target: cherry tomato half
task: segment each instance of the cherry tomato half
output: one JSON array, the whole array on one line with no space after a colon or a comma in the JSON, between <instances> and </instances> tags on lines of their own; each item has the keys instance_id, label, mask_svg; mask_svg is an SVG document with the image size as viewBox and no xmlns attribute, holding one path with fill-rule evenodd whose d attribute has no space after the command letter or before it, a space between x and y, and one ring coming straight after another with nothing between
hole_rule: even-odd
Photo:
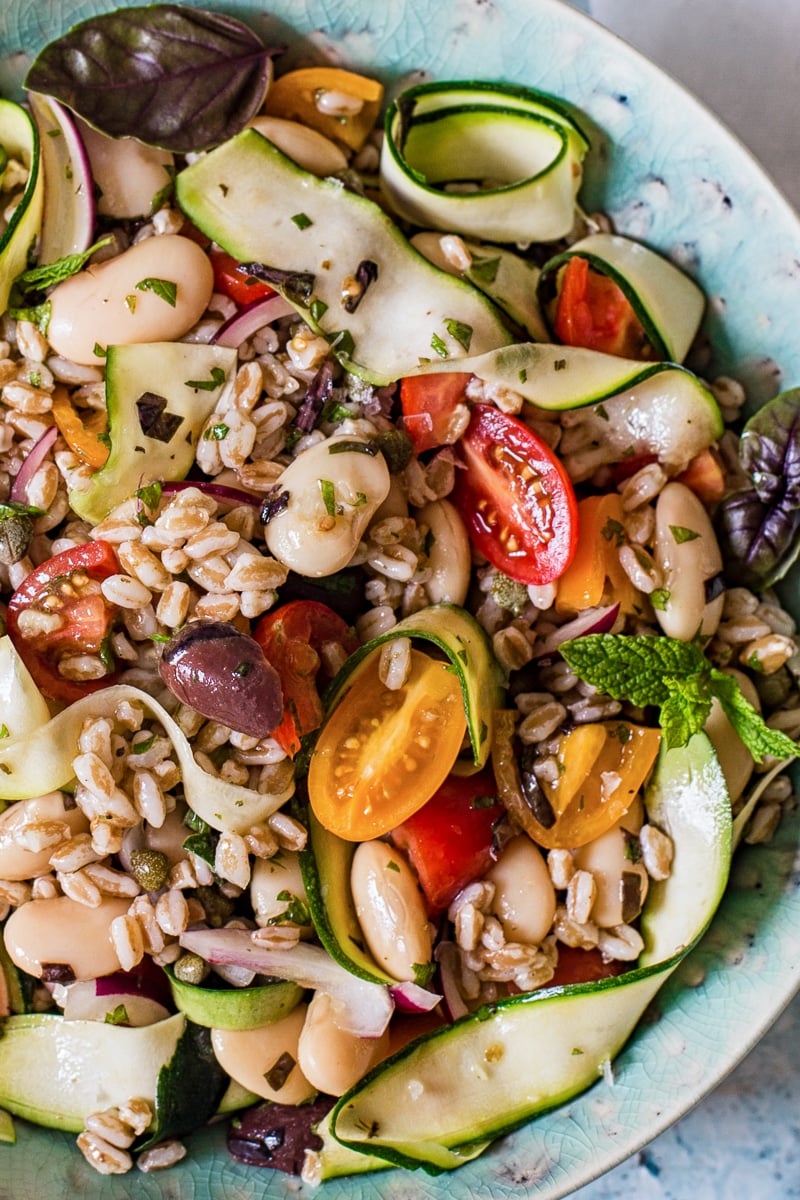
<instances>
[{"instance_id":1,"label":"cherry tomato half","mask_svg":"<svg viewBox=\"0 0 800 1200\"><path fill-rule=\"evenodd\" d=\"M484 875L491 865L494 826L506 811L497 799L495 779L491 771L485 770L469 777L449 776L431 799L392 832L392 842L406 853L417 874L431 914L441 913L464 886Z\"/></svg>"},{"instance_id":2,"label":"cherry tomato half","mask_svg":"<svg viewBox=\"0 0 800 1200\"><path fill-rule=\"evenodd\" d=\"M485 404L475 404L469 426L460 443L466 470L457 470L453 499L477 548L492 565L510 577L528 585L546 585L556 580L566 569L575 551L578 521L576 496L567 474L550 449L523 422Z\"/></svg>"},{"instance_id":3,"label":"cherry tomato half","mask_svg":"<svg viewBox=\"0 0 800 1200\"><path fill-rule=\"evenodd\" d=\"M234 301L237 305L246 306L256 301L264 299L275 294L275 290L268 284L248 274L234 257L221 250L212 250L209 255L214 274L214 288Z\"/></svg>"},{"instance_id":4,"label":"cherry tomato half","mask_svg":"<svg viewBox=\"0 0 800 1200\"><path fill-rule=\"evenodd\" d=\"M585 950L571 947L559 942L558 947L558 960L554 976L547 984L547 988L590 982L595 982L616 976L631 968L631 964L617 960L604 960L600 951L596 949Z\"/></svg>"},{"instance_id":5,"label":"cherry tomato half","mask_svg":"<svg viewBox=\"0 0 800 1200\"><path fill-rule=\"evenodd\" d=\"M610 354L635 359L651 358L650 345L643 328L626 296L612 279L591 268L589 262L578 254L570 258L562 273L554 326L556 337L564 344L591 349Z\"/></svg>"},{"instance_id":6,"label":"cherry tomato half","mask_svg":"<svg viewBox=\"0 0 800 1200\"><path fill-rule=\"evenodd\" d=\"M261 647L265 657L278 672L283 692L284 712L281 723L271 734L288 755L294 756L300 749L302 736L318 728L323 719L324 712L318 689L319 682L330 682L331 675L325 669L321 652L326 644L339 644L348 656L360 645L356 635L340 616L322 602L309 600L290 601L266 614L256 626L253 636Z\"/></svg>"},{"instance_id":7,"label":"cherry tomato half","mask_svg":"<svg viewBox=\"0 0 800 1200\"><path fill-rule=\"evenodd\" d=\"M450 772L465 736L466 722L460 684L448 665L412 649L409 675L403 687L389 690L380 680L380 650L369 656L353 675L351 685L323 726L310 761L308 784L310 803L317 818L326 829L349 841L364 841L379 837L397 827L430 799Z\"/></svg>"},{"instance_id":8,"label":"cherry tomato half","mask_svg":"<svg viewBox=\"0 0 800 1200\"><path fill-rule=\"evenodd\" d=\"M412 441L416 454L455 442L460 434L460 424L453 421L457 406L465 404L465 389L472 376L465 373L452 373L448 372L402 378L400 385L400 397L404 426Z\"/></svg>"},{"instance_id":9,"label":"cherry tomato half","mask_svg":"<svg viewBox=\"0 0 800 1200\"><path fill-rule=\"evenodd\" d=\"M69 703L109 685L116 678L113 671L98 679L72 680L59 672L59 664L63 659L83 654L101 656L118 612L117 607L106 600L101 591L101 582L121 569L110 543L99 540L72 547L48 560L29 574L9 600L7 615L8 633L16 649L40 690L48 698ZM37 629L33 614L42 614L42 627Z\"/></svg>"}]
</instances>

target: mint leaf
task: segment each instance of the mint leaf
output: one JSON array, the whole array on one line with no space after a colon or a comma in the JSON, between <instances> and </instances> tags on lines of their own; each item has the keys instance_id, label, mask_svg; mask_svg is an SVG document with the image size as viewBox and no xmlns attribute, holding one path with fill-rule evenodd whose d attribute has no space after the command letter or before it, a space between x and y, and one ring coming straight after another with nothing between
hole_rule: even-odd
<instances>
[{"instance_id":1,"label":"mint leaf","mask_svg":"<svg viewBox=\"0 0 800 1200\"><path fill-rule=\"evenodd\" d=\"M711 669L711 687L731 724L756 761L761 762L766 755L782 760L800 755L800 747L791 739L779 730L771 729L742 693L734 677L727 675L720 670Z\"/></svg>"},{"instance_id":2,"label":"mint leaf","mask_svg":"<svg viewBox=\"0 0 800 1200\"><path fill-rule=\"evenodd\" d=\"M96 242L84 251L68 255L48 264L31 268L16 277L14 283L26 296L33 292L42 291L61 282L82 270L88 261L97 250L106 246L112 241L111 235L107 235Z\"/></svg>"},{"instance_id":3,"label":"mint leaf","mask_svg":"<svg viewBox=\"0 0 800 1200\"><path fill-rule=\"evenodd\" d=\"M177 285L174 281L163 279L156 277L148 277L141 280L134 285L137 291L149 291L153 293L172 307L176 307L177 297Z\"/></svg>"},{"instance_id":4,"label":"mint leaf","mask_svg":"<svg viewBox=\"0 0 800 1200\"><path fill-rule=\"evenodd\" d=\"M568 665L584 680L605 694L616 699L626 699L638 706L663 706L670 698L671 691L696 676L708 671L710 665L698 645L666 637L637 637L607 634L591 634L562 644L559 648Z\"/></svg>"}]
</instances>

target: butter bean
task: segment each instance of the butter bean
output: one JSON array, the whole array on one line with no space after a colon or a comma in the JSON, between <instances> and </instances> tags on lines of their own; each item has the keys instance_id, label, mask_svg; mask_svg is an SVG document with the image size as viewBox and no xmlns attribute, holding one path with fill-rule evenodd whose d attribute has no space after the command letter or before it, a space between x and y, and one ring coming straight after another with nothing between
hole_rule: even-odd
<instances>
[{"instance_id":1,"label":"butter bean","mask_svg":"<svg viewBox=\"0 0 800 1200\"><path fill-rule=\"evenodd\" d=\"M348 167L347 157L336 144L319 132L295 121L271 116L259 115L250 120L249 125L275 145L285 155L306 170L319 176L335 175Z\"/></svg>"},{"instance_id":2,"label":"butter bean","mask_svg":"<svg viewBox=\"0 0 800 1200\"><path fill-rule=\"evenodd\" d=\"M46 822L62 823L69 829L68 836L88 831L89 823L82 811L76 807L65 809L63 793L57 791L37 797L18 801L0 814L0 878L17 881L38 877L49 872L49 859L55 847L50 846L38 851L28 850L19 845L18 837L25 826Z\"/></svg>"},{"instance_id":3,"label":"butter bean","mask_svg":"<svg viewBox=\"0 0 800 1200\"><path fill-rule=\"evenodd\" d=\"M307 1005L301 1004L285 1017L268 1025L245 1030L212 1029L211 1036L213 1050L220 1065L236 1083L263 1098L277 1103L294 1105L303 1103L315 1094L316 1087L307 1080L297 1062L299 1038L306 1018ZM279 1061L283 1055L289 1056L295 1063L279 1087L281 1068ZM275 1088L266 1079L274 1071Z\"/></svg>"},{"instance_id":4,"label":"butter bean","mask_svg":"<svg viewBox=\"0 0 800 1200\"><path fill-rule=\"evenodd\" d=\"M250 901L257 921L262 924L275 917L281 916L292 901L278 898L282 892L303 901L307 900L301 873L299 856L296 852L283 851L273 859L256 859L252 870L250 886Z\"/></svg>"},{"instance_id":5,"label":"butter bean","mask_svg":"<svg viewBox=\"0 0 800 1200\"><path fill-rule=\"evenodd\" d=\"M664 605L656 610L657 621L668 636L688 641L700 633L705 637L712 636L719 625L724 598L722 594L707 603L706 596L706 583L722 571L722 556L710 519L702 503L688 487L673 480L664 487L657 500L654 557L662 576L666 597Z\"/></svg>"},{"instance_id":6,"label":"butter bean","mask_svg":"<svg viewBox=\"0 0 800 1200\"><path fill-rule=\"evenodd\" d=\"M163 235L148 238L106 262L86 268L59 284L50 295L51 310L48 337L53 350L67 359L83 365L99 365L105 360L94 349L114 344L129 344L177 340L191 328L205 311L213 289L213 271L208 257L194 241L179 235ZM160 284L167 284L166 294L159 294ZM175 291L173 305L171 294L172 287Z\"/></svg>"},{"instance_id":7,"label":"butter bean","mask_svg":"<svg viewBox=\"0 0 800 1200\"><path fill-rule=\"evenodd\" d=\"M127 914L130 898L104 897L96 909L85 906L65 896L31 900L12 912L5 925L4 934L6 949L13 963L20 969L36 977L42 977L42 963L68 964L77 979L93 979L119 970L120 965L111 938L110 927L114 918Z\"/></svg>"},{"instance_id":8,"label":"butter bean","mask_svg":"<svg viewBox=\"0 0 800 1200\"><path fill-rule=\"evenodd\" d=\"M413 981L417 973L414 967L430 963L432 951L432 939L421 893L413 872L404 857L387 843L377 840L359 844L355 852L351 868L351 889L358 919L369 949L378 965L398 981Z\"/></svg>"},{"instance_id":9,"label":"butter bean","mask_svg":"<svg viewBox=\"0 0 800 1200\"><path fill-rule=\"evenodd\" d=\"M100 193L97 203L98 214L118 218L148 217L152 212L154 200L171 180L167 169L173 167L174 157L170 152L143 144L133 137L111 138L79 120L80 133L90 161L93 179Z\"/></svg>"},{"instance_id":10,"label":"butter bean","mask_svg":"<svg viewBox=\"0 0 800 1200\"><path fill-rule=\"evenodd\" d=\"M491 911L501 921L506 940L539 946L549 931L556 911L555 891L543 856L538 848L525 834L514 838L507 844L498 860L485 876L486 880L494 884L495 890Z\"/></svg>"},{"instance_id":11,"label":"butter bean","mask_svg":"<svg viewBox=\"0 0 800 1200\"><path fill-rule=\"evenodd\" d=\"M167 813L164 821L160 827L147 826L142 843L149 849L158 851L165 854L171 865L188 858L188 852L182 847L190 832L184 821L184 816L187 810L183 804L178 804L174 810Z\"/></svg>"},{"instance_id":12,"label":"butter bean","mask_svg":"<svg viewBox=\"0 0 800 1200\"><path fill-rule=\"evenodd\" d=\"M336 447L345 443L367 444L365 439L337 435L314 445L300 454L283 472L276 482L277 489L289 497L286 508L273 517L265 528L265 540L272 555L286 566L302 575L318 578L332 574L348 564L375 513L389 492L390 476L383 456L350 449L337 451Z\"/></svg>"},{"instance_id":13,"label":"butter bean","mask_svg":"<svg viewBox=\"0 0 800 1200\"><path fill-rule=\"evenodd\" d=\"M717 754L728 788L732 803L739 799L748 783L754 767L754 759L729 721L717 699L712 701L711 711L704 727L704 731L710 739ZM736 679L746 699L760 712L761 706L760 699L756 688L750 678L738 670L728 669L724 672Z\"/></svg>"},{"instance_id":14,"label":"butter bean","mask_svg":"<svg viewBox=\"0 0 800 1200\"><path fill-rule=\"evenodd\" d=\"M340 1096L358 1081L370 1069L389 1053L389 1034L388 1027L380 1038L361 1038L340 1029L333 1019L331 998L324 993L316 992L309 1005L298 1046L298 1063L303 1073L314 1087L326 1094Z\"/></svg>"},{"instance_id":15,"label":"butter bean","mask_svg":"<svg viewBox=\"0 0 800 1200\"><path fill-rule=\"evenodd\" d=\"M628 849L628 834L631 825L626 816L603 835L575 851L575 864L577 868L592 873L597 891L590 915L593 922L604 928L628 923L636 917L647 894L649 880L644 865L631 860Z\"/></svg>"},{"instance_id":16,"label":"butter bean","mask_svg":"<svg viewBox=\"0 0 800 1200\"><path fill-rule=\"evenodd\" d=\"M431 574L426 587L431 603L445 602L463 605L467 595L471 573L471 554L469 540L463 520L454 505L445 498L423 506L417 513L417 522L428 526L430 547L428 553Z\"/></svg>"}]
</instances>

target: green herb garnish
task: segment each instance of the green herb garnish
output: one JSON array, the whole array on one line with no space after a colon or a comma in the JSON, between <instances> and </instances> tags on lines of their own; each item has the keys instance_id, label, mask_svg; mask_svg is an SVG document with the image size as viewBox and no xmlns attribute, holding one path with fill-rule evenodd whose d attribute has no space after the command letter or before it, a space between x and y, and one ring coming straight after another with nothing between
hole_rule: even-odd
<instances>
[{"instance_id":1,"label":"green herb garnish","mask_svg":"<svg viewBox=\"0 0 800 1200\"><path fill-rule=\"evenodd\" d=\"M152 292L172 307L176 307L177 295L177 284L173 281L163 279L155 277L148 277L141 280L134 285L136 290L145 292L148 291Z\"/></svg>"},{"instance_id":2,"label":"green herb garnish","mask_svg":"<svg viewBox=\"0 0 800 1200\"><path fill-rule=\"evenodd\" d=\"M220 367L211 367L210 379L206 380L191 380L185 381L185 386L198 390L212 391L218 388L225 382L226 376L225 371Z\"/></svg>"}]
</instances>

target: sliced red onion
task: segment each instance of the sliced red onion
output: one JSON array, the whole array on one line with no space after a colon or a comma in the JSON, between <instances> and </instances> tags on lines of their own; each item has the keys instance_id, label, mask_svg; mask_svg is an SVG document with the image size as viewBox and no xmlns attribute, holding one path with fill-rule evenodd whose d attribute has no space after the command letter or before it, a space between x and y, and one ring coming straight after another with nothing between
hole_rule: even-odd
<instances>
[{"instance_id":1,"label":"sliced red onion","mask_svg":"<svg viewBox=\"0 0 800 1200\"><path fill-rule=\"evenodd\" d=\"M543 658L555 652L562 643L593 633L606 633L613 627L621 606L617 603L606 607L587 609L573 620L561 626L547 637L535 649L534 658Z\"/></svg>"},{"instance_id":2,"label":"sliced red onion","mask_svg":"<svg viewBox=\"0 0 800 1200\"><path fill-rule=\"evenodd\" d=\"M440 968L440 977L444 1000L452 1020L456 1020L469 1012L468 1008L462 996L457 982L458 964L458 950L453 942L441 942L437 947L435 956Z\"/></svg>"},{"instance_id":3,"label":"sliced red onion","mask_svg":"<svg viewBox=\"0 0 800 1200\"><path fill-rule=\"evenodd\" d=\"M301 943L288 950L268 950L255 944L248 931L232 929L196 929L181 934L180 944L186 949L199 955L213 966L224 965L248 968L260 974L294 981L303 987L320 991L330 996L333 1002L333 1019L342 1030L364 1038L379 1038L388 1025L395 1005L387 988L355 976L337 963L320 947Z\"/></svg>"},{"instance_id":4,"label":"sliced red onion","mask_svg":"<svg viewBox=\"0 0 800 1200\"><path fill-rule=\"evenodd\" d=\"M27 504L27 489L31 480L51 449L57 437L58 431L54 424L48 428L36 442L29 452L12 484L9 497L12 502Z\"/></svg>"},{"instance_id":5,"label":"sliced red onion","mask_svg":"<svg viewBox=\"0 0 800 1200\"><path fill-rule=\"evenodd\" d=\"M38 251L39 264L49 264L67 255L84 251L92 244L96 214L92 173L83 141L69 111L51 97L30 93L29 99L31 110L39 130L43 170L45 181L42 227ZM70 187L60 186L64 179L70 179Z\"/></svg>"},{"instance_id":6,"label":"sliced red onion","mask_svg":"<svg viewBox=\"0 0 800 1200\"><path fill-rule=\"evenodd\" d=\"M123 1024L140 1027L166 1019L170 1014L169 1009L151 996L143 993L134 982L124 982L124 976L118 975L115 990L99 986L99 980L81 980L66 986L66 1001L64 1007L64 1018L70 1020L90 1020L103 1022L121 1006L125 1009Z\"/></svg>"},{"instance_id":7,"label":"sliced red onion","mask_svg":"<svg viewBox=\"0 0 800 1200\"><path fill-rule=\"evenodd\" d=\"M428 990L410 981L405 981L389 987L389 992L399 1011L418 1014L432 1011L442 999L441 995Z\"/></svg>"},{"instance_id":8,"label":"sliced red onion","mask_svg":"<svg viewBox=\"0 0 800 1200\"><path fill-rule=\"evenodd\" d=\"M275 294L249 305L224 322L217 331L211 340L212 344L235 349L261 329L275 321L296 312L295 308L280 295Z\"/></svg>"},{"instance_id":9,"label":"sliced red onion","mask_svg":"<svg viewBox=\"0 0 800 1200\"><path fill-rule=\"evenodd\" d=\"M231 506L249 504L256 507L260 507L263 501L263 497L228 485L204 481L189 480L163 482L162 487L163 494L176 493L191 488L195 488L203 493Z\"/></svg>"}]
</instances>

